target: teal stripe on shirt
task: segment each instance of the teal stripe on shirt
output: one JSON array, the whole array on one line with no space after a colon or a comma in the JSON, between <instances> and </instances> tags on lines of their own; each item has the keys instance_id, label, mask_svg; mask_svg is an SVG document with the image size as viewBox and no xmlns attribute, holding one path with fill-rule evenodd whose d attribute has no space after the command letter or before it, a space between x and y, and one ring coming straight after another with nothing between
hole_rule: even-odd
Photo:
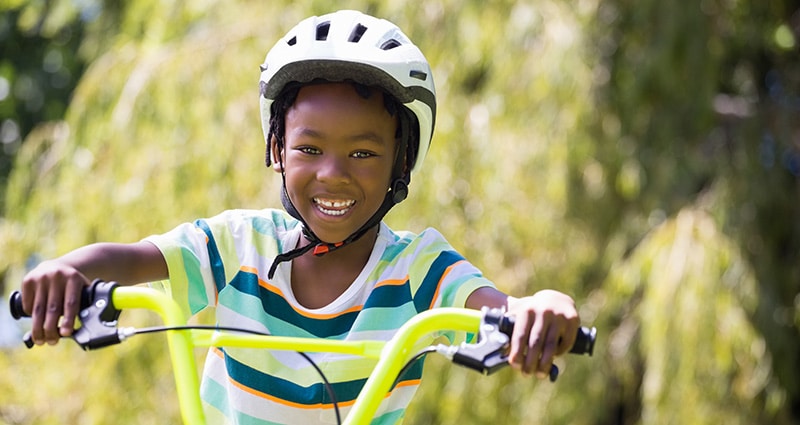
<instances>
[{"instance_id":1,"label":"teal stripe on shirt","mask_svg":"<svg viewBox=\"0 0 800 425\"><path fill-rule=\"evenodd\" d=\"M226 281L223 261L217 247L213 233L205 220L200 219L195 221L195 225L205 233L207 237L207 247L212 274L214 278L216 287L218 293L224 288Z\"/></svg>"},{"instance_id":2,"label":"teal stripe on shirt","mask_svg":"<svg viewBox=\"0 0 800 425\"><path fill-rule=\"evenodd\" d=\"M402 285L385 285L375 288L368 298L364 306L364 309L371 308L390 308L399 307L407 303L412 301L410 286L407 279Z\"/></svg>"},{"instance_id":3,"label":"teal stripe on shirt","mask_svg":"<svg viewBox=\"0 0 800 425\"><path fill-rule=\"evenodd\" d=\"M254 390L289 402L306 405L313 405L321 403L330 404L331 402L324 385L321 381L306 387L287 380L250 367L227 355L226 351L221 348L230 378L239 383ZM366 382L367 378L338 382L331 382L331 388L335 395L337 402L342 403L355 400ZM412 365L392 388L403 382L421 379L423 368L423 360L419 360Z\"/></svg>"},{"instance_id":4,"label":"teal stripe on shirt","mask_svg":"<svg viewBox=\"0 0 800 425\"><path fill-rule=\"evenodd\" d=\"M276 319L286 323L290 323L314 336L322 338L335 337L347 333L351 328L359 312L348 312L332 318L318 319L301 315L282 297L259 285L257 275L241 270L231 281L229 285L242 293L257 297L261 302L263 310L270 315L269 321Z\"/></svg>"},{"instance_id":5,"label":"teal stripe on shirt","mask_svg":"<svg viewBox=\"0 0 800 425\"><path fill-rule=\"evenodd\" d=\"M422 312L430 309L440 281L447 268L456 263L465 259L460 255L453 251L442 251L430 266L420 286L414 296L414 303L418 312Z\"/></svg>"},{"instance_id":6,"label":"teal stripe on shirt","mask_svg":"<svg viewBox=\"0 0 800 425\"><path fill-rule=\"evenodd\" d=\"M254 369L227 355L224 349L220 349L224 355L227 370L231 379L253 390L270 395L279 399L294 403L305 405L314 405L322 403L331 403L324 385L321 381L308 386L302 386L285 379ZM355 399L366 381L366 378L349 381L330 383L338 402L351 401Z\"/></svg>"},{"instance_id":7,"label":"teal stripe on shirt","mask_svg":"<svg viewBox=\"0 0 800 425\"><path fill-rule=\"evenodd\" d=\"M196 255L187 249L181 247L180 251L181 257L185 267L185 272L190 289L188 292L188 302L191 313L195 314L212 304L214 300L208 300L207 298L199 261Z\"/></svg>"},{"instance_id":8,"label":"teal stripe on shirt","mask_svg":"<svg viewBox=\"0 0 800 425\"><path fill-rule=\"evenodd\" d=\"M314 336L324 338L334 337L348 333L351 329L356 318L360 312L356 311L345 313L333 318L317 319L300 314L282 297L259 285L258 276L246 271L240 271L231 281L229 285L242 293L250 295L260 300L264 312L268 312L268 315L285 323L290 323ZM412 301L409 282L407 281L402 285L386 285L375 288L366 301L363 310L371 308L400 308ZM434 287L427 299L431 299L439 279L435 280ZM377 329L384 329L393 327L388 325Z\"/></svg>"}]
</instances>

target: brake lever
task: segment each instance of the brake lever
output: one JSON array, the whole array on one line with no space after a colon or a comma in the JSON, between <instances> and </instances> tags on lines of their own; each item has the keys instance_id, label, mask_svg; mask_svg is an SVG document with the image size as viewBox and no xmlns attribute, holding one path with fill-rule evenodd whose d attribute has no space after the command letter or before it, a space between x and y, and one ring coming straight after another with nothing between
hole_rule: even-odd
<instances>
[{"instance_id":1,"label":"brake lever","mask_svg":"<svg viewBox=\"0 0 800 425\"><path fill-rule=\"evenodd\" d=\"M463 343L456 347L455 351L450 353L453 362L459 365L467 367L487 375L491 374L508 365L508 353L510 338L514 325L513 318L505 316L505 309L501 308L488 309L483 307L477 344ZM574 354L585 354L592 356L597 332L595 328L580 327L577 333L575 342L569 351ZM555 382L559 374L559 368L553 364L550 369L549 380Z\"/></svg>"},{"instance_id":2,"label":"brake lever","mask_svg":"<svg viewBox=\"0 0 800 425\"><path fill-rule=\"evenodd\" d=\"M106 282L99 280L95 280L90 287L91 295L91 304L78 313L82 324L72 335L72 339L84 350L93 350L122 342L116 325L121 311L114 307L111 299L114 289L119 285L115 282Z\"/></svg>"},{"instance_id":3,"label":"brake lever","mask_svg":"<svg viewBox=\"0 0 800 425\"><path fill-rule=\"evenodd\" d=\"M510 337L501 331L501 323L504 316L504 309L491 308L483 307L479 331L478 342L474 344L462 343L453 354L452 361L457 364L477 371L485 375L489 375L508 365L508 352Z\"/></svg>"},{"instance_id":4,"label":"brake lever","mask_svg":"<svg viewBox=\"0 0 800 425\"><path fill-rule=\"evenodd\" d=\"M92 350L119 343L122 339L116 326L120 311L114 307L111 299L114 289L119 285L115 282L105 282L96 278L91 285L83 289L81 300L81 309L78 314L81 324L79 328L75 329L71 337L84 351ZM14 292L10 298L12 314L16 320L25 316L21 306L21 297L19 292ZM32 348L34 345L30 331L23 337L26 348Z\"/></svg>"}]
</instances>

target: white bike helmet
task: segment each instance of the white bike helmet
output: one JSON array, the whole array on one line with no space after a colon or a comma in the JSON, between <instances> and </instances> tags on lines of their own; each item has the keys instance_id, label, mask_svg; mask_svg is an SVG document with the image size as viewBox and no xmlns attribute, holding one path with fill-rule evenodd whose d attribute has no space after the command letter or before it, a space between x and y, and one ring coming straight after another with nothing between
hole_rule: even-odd
<instances>
[{"instance_id":1,"label":"white bike helmet","mask_svg":"<svg viewBox=\"0 0 800 425\"><path fill-rule=\"evenodd\" d=\"M368 86L378 86L393 96L414 114L419 124L419 138L415 163L411 164L412 170L422 163L430 146L436 111L436 95L430 66L422 53L397 26L388 21L370 16L357 11L345 10L321 16L307 18L292 29L269 51L263 64L260 78L261 92L260 106L262 126L266 143L269 136L272 103L290 82L305 83L318 79L336 82L348 80Z\"/></svg>"},{"instance_id":2,"label":"white bike helmet","mask_svg":"<svg viewBox=\"0 0 800 425\"><path fill-rule=\"evenodd\" d=\"M388 211L407 196L411 172L420 166L429 148L436 114L436 97L430 66L422 53L397 26L390 22L350 10L346 10L303 20L291 30L270 50L261 66L260 87L260 103L262 126L267 147L266 162L270 164L270 137L277 137L280 145L282 138L281 129L272 125L283 117L272 115L282 113L276 102L290 85L294 87L319 80L333 82L351 82L367 86L379 87L392 96L406 108L399 113L399 146L406 154L397 156L390 185L382 205L366 223L343 241L322 241L313 232L289 199L283 174L282 202L288 213L303 223L303 232L309 244L278 255L270 268L268 277L272 278L279 264L293 259L313 249L314 255L322 255L341 248L358 239L379 223Z\"/></svg>"}]
</instances>

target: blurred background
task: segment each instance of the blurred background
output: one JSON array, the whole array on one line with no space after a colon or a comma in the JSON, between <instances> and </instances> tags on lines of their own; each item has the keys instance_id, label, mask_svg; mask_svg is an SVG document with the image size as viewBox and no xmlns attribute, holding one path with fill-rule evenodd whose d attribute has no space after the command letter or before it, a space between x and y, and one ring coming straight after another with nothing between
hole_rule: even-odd
<instances>
[{"instance_id":1,"label":"blurred background","mask_svg":"<svg viewBox=\"0 0 800 425\"><path fill-rule=\"evenodd\" d=\"M800 2L796 0L574 0L503 1L499 0L355 1L336 2L336 8L355 8L394 21L420 46L432 65L439 95L439 113L430 156L412 182L410 198L386 218L392 228L418 231L433 225L503 289L517 296L552 287L574 295L584 324L598 327L595 357L563 358L561 379L555 384L526 379L508 369L488 378L429 359L424 383L406 424L798 424L800 417ZM303 17L332 11L331 1L220 1L2 0L0 6L0 294L6 298L33 264L95 241L132 241L229 208L280 207L277 176L263 165L264 150L257 105L259 65L275 41ZM0 424L106 424L177 423L179 419L163 336L154 336L86 354L70 342L28 351L18 343L22 328L0 311ZM147 322L150 317L131 314L127 320Z\"/></svg>"}]
</instances>

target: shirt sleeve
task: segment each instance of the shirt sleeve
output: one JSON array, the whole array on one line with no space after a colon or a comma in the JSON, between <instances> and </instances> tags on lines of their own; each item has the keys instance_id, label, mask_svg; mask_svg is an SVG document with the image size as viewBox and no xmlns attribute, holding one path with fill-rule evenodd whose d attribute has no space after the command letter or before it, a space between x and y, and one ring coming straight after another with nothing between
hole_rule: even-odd
<instances>
[{"instance_id":1,"label":"shirt sleeve","mask_svg":"<svg viewBox=\"0 0 800 425\"><path fill-rule=\"evenodd\" d=\"M439 232L433 229L426 229L403 251L410 257L409 282L412 287L413 299L417 312L440 307L450 307L465 308L468 297L476 290L483 287L496 287L491 281L485 278L478 268L469 262L451 246ZM448 331L439 333L438 336L449 340L450 344L456 344L465 341L475 341L476 334Z\"/></svg>"},{"instance_id":2,"label":"shirt sleeve","mask_svg":"<svg viewBox=\"0 0 800 425\"><path fill-rule=\"evenodd\" d=\"M242 210L226 210L215 216L182 224L165 234L149 236L146 240L154 244L161 252L168 266L169 282L162 283L166 291L183 309L186 315L195 315L209 307L216 307L219 301L219 295L237 275L246 263L251 270L264 267L263 261L270 265L272 259L282 248L278 234L283 234L296 225L296 221L289 220L287 215L277 210Z\"/></svg>"},{"instance_id":3,"label":"shirt sleeve","mask_svg":"<svg viewBox=\"0 0 800 425\"><path fill-rule=\"evenodd\" d=\"M461 260L453 265L447 276L443 276L443 282L441 291L441 295L436 302L437 307L443 306L465 308L467 300L472 293L479 288L488 287L495 288L494 283L485 278L477 268L466 260Z\"/></svg>"},{"instance_id":4,"label":"shirt sleeve","mask_svg":"<svg viewBox=\"0 0 800 425\"><path fill-rule=\"evenodd\" d=\"M427 229L405 250L407 255L413 258L409 270L409 277L414 295L414 301L418 312L437 307L466 307L466 302L470 294L481 287L496 287L493 283L484 277L480 270L469 262L449 244L441 234L434 229Z\"/></svg>"},{"instance_id":5,"label":"shirt sleeve","mask_svg":"<svg viewBox=\"0 0 800 425\"><path fill-rule=\"evenodd\" d=\"M215 238L206 220L198 220L192 223L184 223L166 233L145 238L159 249L164 257L168 267L169 281L162 283L166 291L181 307L186 315L194 315L206 308L216 305L218 285L225 283L218 281L220 264L215 265L215 256L219 258L218 251L215 255Z\"/></svg>"}]
</instances>

